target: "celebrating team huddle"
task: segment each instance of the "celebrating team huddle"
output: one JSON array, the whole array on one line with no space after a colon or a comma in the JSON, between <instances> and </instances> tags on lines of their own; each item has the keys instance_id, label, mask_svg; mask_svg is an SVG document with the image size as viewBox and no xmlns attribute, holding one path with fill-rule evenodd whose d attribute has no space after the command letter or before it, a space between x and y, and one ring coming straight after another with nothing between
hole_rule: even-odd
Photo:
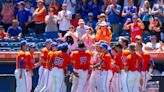
<instances>
[{"instance_id":1,"label":"celebrating team huddle","mask_svg":"<svg viewBox=\"0 0 164 92\"><path fill-rule=\"evenodd\" d=\"M28 44L27 41L21 41L21 50L18 54L16 64L15 76L16 78L16 92L32 92L32 78L33 74L32 69L39 67L39 71L38 72L39 76L38 83L34 91L35 92L75 92L146 92L146 84L149 78L149 74L151 74L154 64L150 57L150 55L142 50L142 43L139 42L130 44L128 50L123 50L121 43L117 43L113 46L111 50L109 50L109 46L107 42L103 41L96 42L92 47L92 50L86 50L85 44L81 41L78 41L78 46L75 50L71 51L68 43L59 41L54 42L50 39L46 39L45 46L41 51L39 62L35 64L35 60L34 53L36 48L36 44ZM72 83L72 87L67 87L66 79L69 75L69 83ZM29 51L27 52L28 47Z\"/></svg>"}]
</instances>

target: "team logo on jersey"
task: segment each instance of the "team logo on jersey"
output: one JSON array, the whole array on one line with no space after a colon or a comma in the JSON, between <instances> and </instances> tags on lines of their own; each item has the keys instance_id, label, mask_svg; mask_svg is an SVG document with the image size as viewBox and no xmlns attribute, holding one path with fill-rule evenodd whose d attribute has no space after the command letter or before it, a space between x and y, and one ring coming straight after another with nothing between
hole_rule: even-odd
<instances>
[{"instance_id":1,"label":"team logo on jersey","mask_svg":"<svg viewBox=\"0 0 164 92\"><path fill-rule=\"evenodd\" d=\"M80 57L80 64L86 64L87 58L88 57Z\"/></svg>"},{"instance_id":2,"label":"team logo on jersey","mask_svg":"<svg viewBox=\"0 0 164 92\"><path fill-rule=\"evenodd\" d=\"M56 57L54 61L54 64L60 66L62 66L64 61L64 59L59 57Z\"/></svg>"},{"instance_id":3,"label":"team logo on jersey","mask_svg":"<svg viewBox=\"0 0 164 92\"><path fill-rule=\"evenodd\" d=\"M125 66L126 64L126 56L122 56L121 58L122 60L122 62Z\"/></svg>"}]
</instances>

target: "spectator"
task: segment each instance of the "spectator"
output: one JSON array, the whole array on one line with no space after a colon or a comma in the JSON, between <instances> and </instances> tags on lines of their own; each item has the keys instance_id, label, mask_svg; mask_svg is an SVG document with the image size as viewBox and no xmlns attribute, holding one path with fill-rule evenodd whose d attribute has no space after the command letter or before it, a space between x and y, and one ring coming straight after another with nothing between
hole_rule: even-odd
<instances>
[{"instance_id":1,"label":"spectator","mask_svg":"<svg viewBox=\"0 0 164 92\"><path fill-rule=\"evenodd\" d=\"M18 20L21 27L23 29L22 34L27 34L28 33L27 24L30 19L29 20L29 16L31 16L31 15L30 11L29 11L25 9L25 5L24 1L21 1L17 3L18 5L17 19Z\"/></svg>"},{"instance_id":2,"label":"spectator","mask_svg":"<svg viewBox=\"0 0 164 92\"><path fill-rule=\"evenodd\" d=\"M155 52L163 52L164 50L164 42L160 41L160 48Z\"/></svg>"},{"instance_id":3,"label":"spectator","mask_svg":"<svg viewBox=\"0 0 164 92\"><path fill-rule=\"evenodd\" d=\"M67 9L67 4L65 3L62 4L62 9L58 14L59 25L59 29L60 33L59 32L59 37L62 38L69 29L71 23L70 22L72 18L72 13L68 10Z\"/></svg>"},{"instance_id":4,"label":"spectator","mask_svg":"<svg viewBox=\"0 0 164 92\"><path fill-rule=\"evenodd\" d=\"M93 14L94 19L97 19L97 17L101 12L102 5L100 4L100 0L93 0L92 10L90 12L94 13Z\"/></svg>"},{"instance_id":5,"label":"spectator","mask_svg":"<svg viewBox=\"0 0 164 92\"><path fill-rule=\"evenodd\" d=\"M7 31L8 38L15 39L17 39L21 38L22 33L22 29L19 25L19 24L18 20L13 20L12 22L12 26L9 27Z\"/></svg>"},{"instance_id":6,"label":"spectator","mask_svg":"<svg viewBox=\"0 0 164 92\"><path fill-rule=\"evenodd\" d=\"M149 21L152 17L151 12L151 8L149 3L150 2L146 0L145 2L144 0L144 4L143 8L141 8L138 14L139 16L142 20L145 26L144 32L145 31L147 33L149 33L149 28L148 30L149 22Z\"/></svg>"},{"instance_id":7,"label":"spectator","mask_svg":"<svg viewBox=\"0 0 164 92\"><path fill-rule=\"evenodd\" d=\"M161 24L160 19L159 21L158 17L156 17L153 19L154 18L150 19L149 29L150 31L151 36L152 35L156 35L158 41L162 39L161 38L160 34L162 25Z\"/></svg>"},{"instance_id":8,"label":"spectator","mask_svg":"<svg viewBox=\"0 0 164 92\"><path fill-rule=\"evenodd\" d=\"M70 48L69 50L73 50L77 48L77 44L78 38L76 33L75 30L74 26L71 25L69 28L69 32L68 30L67 33L64 35L63 40L64 41L65 41L72 46Z\"/></svg>"},{"instance_id":9,"label":"spectator","mask_svg":"<svg viewBox=\"0 0 164 92\"><path fill-rule=\"evenodd\" d=\"M102 7L102 10L105 11L104 9L106 9L111 3L111 1L109 0L103 0L103 4L104 3Z\"/></svg>"},{"instance_id":10,"label":"spectator","mask_svg":"<svg viewBox=\"0 0 164 92\"><path fill-rule=\"evenodd\" d=\"M139 35L142 37L142 32L144 28L144 24L142 23L141 19L137 19L139 18L135 15L133 17L133 23L128 24L131 20L132 19L128 18L124 25L124 29L126 30L130 30L131 36L131 42L136 42L135 38L138 34Z\"/></svg>"},{"instance_id":11,"label":"spectator","mask_svg":"<svg viewBox=\"0 0 164 92\"><path fill-rule=\"evenodd\" d=\"M151 41L151 42L146 43L145 47L144 48L145 50L149 52L153 52L159 49L160 47L160 43L157 42L157 39L156 35L153 35L150 37Z\"/></svg>"},{"instance_id":12,"label":"spectator","mask_svg":"<svg viewBox=\"0 0 164 92\"><path fill-rule=\"evenodd\" d=\"M75 18L74 17L71 21L71 24L75 27L79 26L78 25L78 22L80 18L81 18L80 13L76 13Z\"/></svg>"},{"instance_id":13,"label":"spectator","mask_svg":"<svg viewBox=\"0 0 164 92\"><path fill-rule=\"evenodd\" d=\"M28 2L26 2L25 5L25 9L28 10L32 15L34 13L35 9L32 5L32 3Z\"/></svg>"},{"instance_id":14,"label":"spectator","mask_svg":"<svg viewBox=\"0 0 164 92\"><path fill-rule=\"evenodd\" d=\"M14 16L14 8L12 4L13 3L7 3L7 2L3 4L3 7L1 13L2 19L1 20L2 24L4 27L5 31L7 31L8 27L11 26L12 21L15 17Z\"/></svg>"},{"instance_id":15,"label":"spectator","mask_svg":"<svg viewBox=\"0 0 164 92\"><path fill-rule=\"evenodd\" d=\"M95 28L96 22L97 21L94 21L93 17L94 19L93 14L94 13L89 12L91 13L88 13L88 18L86 23L88 27L89 26L93 28Z\"/></svg>"},{"instance_id":16,"label":"spectator","mask_svg":"<svg viewBox=\"0 0 164 92\"><path fill-rule=\"evenodd\" d=\"M103 40L107 42L108 42L109 46L110 44L110 42L112 38L112 33L109 27L108 26L107 22L104 21L99 24L100 26L100 28L96 30L96 34L95 39L97 41Z\"/></svg>"},{"instance_id":17,"label":"spectator","mask_svg":"<svg viewBox=\"0 0 164 92\"><path fill-rule=\"evenodd\" d=\"M85 19L87 18L87 14L92 11L93 5L93 1L91 0L82 0L82 8L81 15L83 15L82 18Z\"/></svg>"},{"instance_id":18,"label":"spectator","mask_svg":"<svg viewBox=\"0 0 164 92\"><path fill-rule=\"evenodd\" d=\"M120 25L119 24L121 20L121 15L120 17L121 10L121 6L117 4L117 0L111 0L112 4L108 6L106 10L106 14L108 15L108 22L110 22L111 26L113 32L119 32L120 28Z\"/></svg>"},{"instance_id":19,"label":"spectator","mask_svg":"<svg viewBox=\"0 0 164 92\"><path fill-rule=\"evenodd\" d=\"M46 38L50 38L53 39L58 38L58 33L57 20L57 16L53 14L53 8L49 8L48 14L45 18L45 23L47 24L45 30L46 35L45 33Z\"/></svg>"},{"instance_id":20,"label":"spectator","mask_svg":"<svg viewBox=\"0 0 164 92\"><path fill-rule=\"evenodd\" d=\"M44 6L44 1L42 0L38 0L37 5L38 9L37 7L34 13L33 12L33 17L35 24L35 33L36 33L38 38L39 38L39 34L43 34L45 31L45 23L46 9Z\"/></svg>"},{"instance_id":21,"label":"spectator","mask_svg":"<svg viewBox=\"0 0 164 92\"><path fill-rule=\"evenodd\" d=\"M53 8L54 12L54 15L58 15L60 5L56 0L52 0L49 7L52 8Z\"/></svg>"},{"instance_id":22,"label":"spectator","mask_svg":"<svg viewBox=\"0 0 164 92\"><path fill-rule=\"evenodd\" d=\"M128 6L124 6L122 13L122 17L124 17L123 21L123 25L129 17L131 20L133 15L137 15L137 9L134 5L133 7L132 1L133 3L133 0L127 0ZM131 23L132 23L132 21L128 22Z\"/></svg>"},{"instance_id":23,"label":"spectator","mask_svg":"<svg viewBox=\"0 0 164 92\"><path fill-rule=\"evenodd\" d=\"M93 30L90 26L86 32L86 34L82 37L82 41L83 41L85 45L87 50L91 50L91 48L94 43L94 35L92 34L93 32Z\"/></svg>"},{"instance_id":24,"label":"spectator","mask_svg":"<svg viewBox=\"0 0 164 92\"><path fill-rule=\"evenodd\" d=\"M0 25L0 39L5 39L7 36L5 31L4 30L4 29L2 25Z\"/></svg>"},{"instance_id":25,"label":"spectator","mask_svg":"<svg viewBox=\"0 0 164 92\"><path fill-rule=\"evenodd\" d=\"M76 13L80 13L82 9L82 1L84 0L76 0L76 9L75 7Z\"/></svg>"},{"instance_id":26,"label":"spectator","mask_svg":"<svg viewBox=\"0 0 164 92\"><path fill-rule=\"evenodd\" d=\"M161 33L162 40L164 40L164 5L162 1L163 0L159 0L157 4L154 4L153 9L152 7L152 12L151 12L154 17L159 17L157 18L161 21L162 25L162 26L161 30L162 28Z\"/></svg>"},{"instance_id":27,"label":"spectator","mask_svg":"<svg viewBox=\"0 0 164 92\"><path fill-rule=\"evenodd\" d=\"M86 26L84 20L83 19L79 19L79 23L78 21L79 26L76 28L76 32L78 36L78 39L81 40L83 36L84 34L85 36L86 31L88 28L87 24Z\"/></svg>"},{"instance_id":28,"label":"spectator","mask_svg":"<svg viewBox=\"0 0 164 92\"><path fill-rule=\"evenodd\" d=\"M110 24L111 23L107 22L107 18L105 14L106 13L101 13L98 17L98 22L96 24L95 30L96 28L96 30L99 29L100 26L99 25L102 21L106 21L109 28Z\"/></svg>"},{"instance_id":29,"label":"spectator","mask_svg":"<svg viewBox=\"0 0 164 92\"><path fill-rule=\"evenodd\" d=\"M68 4L67 5L67 10L71 11L71 12L74 17L75 13L76 4L76 0L64 0L64 3Z\"/></svg>"}]
</instances>

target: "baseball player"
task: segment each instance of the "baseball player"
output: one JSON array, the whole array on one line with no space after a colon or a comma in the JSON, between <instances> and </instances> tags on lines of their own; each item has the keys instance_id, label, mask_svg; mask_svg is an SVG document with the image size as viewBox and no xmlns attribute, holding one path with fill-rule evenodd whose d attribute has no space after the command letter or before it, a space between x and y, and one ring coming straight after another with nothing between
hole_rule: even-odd
<instances>
[{"instance_id":1,"label":"baseball player","mask_svg":"<svg viewBox=\"0 0 164 92\"><path fill-rule=\"evenodd\" d=\"M50 71L51 73L51 65L49 63L51 62L49 62L54 52L57 51L57 43L55 42L53 42L50 44L51 48L51 52L50 50L47 56L46 69L49 69L45 72ZM45 78L45 81L44 86L41 90L40 92L54 92L52 91L53 87L52 89L53 85L53 83L52 80L51 82L52 78L50 74L49 72L49 76L46 76L49 78ZM47 80L46 81L46 79L47 79Z\"/></svg>"},{"instance_id":2,"label":"baseball player","mask_svg":"<svg viewBox=\"0 0 164 92\"><path fill-rule=\"evenodd\" d=\"M117 54L117 52L115 46L114 47L113 45L112 50L111 52L114 57L113 60L114 67L113 68L113 75L111 83L111 92L120 92L119 83L120 79L119 81L119 74L118 65L116 64L118 64L115 59Z\"/></svg>"},{"instance_id":3,"label":"baseball player","mask_svg":"<svg viewBox=\"0 0 164 92\"><path fill-rule=\"evenodd\" d=\"M67 53L68 48L68 44L66 43L63 43L57 47L61 47L59 48L62 50L54 52L54 54L53 54L51 59L50 62L52 65L51 75L50 73L51 77L52 75L52 80L51 80L54 84L55 82L54 92L66 92L64 91L63 90L63 85L65 80L65 76L66 70L68 65L71 64L71 59L69 55Z\"/></svg>"},{"instance_id":4,"label":"baseball player","mask_svg":"<svg viewBox=\"0 0 164 92\"><path fill-rule=\"evenodd\" d=\"M127 78L128 92L140 92L139 89L139 84L140 74L141 66L142 58L136 51L135 43L134 45L133 43L129 45L130 53L127 57L126 60L127 64L126 67L126 71L128 71Z\"/></svg>"},{"instance_id":5,"label":"baseball player","mask_svg":"<svg viewBox=\"0 0 164 92\"><path fill-rule=\"evenodd\" d=\"M25 76L26 72L27 62L23 59L25 59L25 55L28 48L28 44L26 40L22 40L24 41L21 41L21 51L18 52L16 60L16 69L14 75L15 73L16 83L16 92L29 92L27 91L26 80L26 74Z\"/></svg>"},{"instance_id":6,"label":"baseball player","mask_svg":"<svg viewBox=\"0 0 164 92\"><path fill-rule=\"evenodd\" d=\"M143 49L143 44L141 42L137 42L136 44L136 48L138 52L142 57L142 62L141 77L142 81L141 85L142 89L141 87L142 91L141 89L142 92L146 92L146 86L148 79L148 78L153 70L154 64L154 63L151 59L150 54L146 52L143 52L142 47Z\"/></svg>"},{"instance_id":7,"label":"baseball player","mask_svg":"<svg viewBox=\"0 0 164 92\"><path fill-rule=\"evenodd\" d=\"M90 78L89 85L89 92L101 92L100 86L101 84L100 83L100 79L101 73L99 72L101 72L99 68L93 68L92 71ZM96 49L95 47L96 51L92 52L93 54L91 60L91 67L93 67L97 64L100 63L100 60L97 59L99 58L101 53L100 50L100 43L95 43Z\"/></svg>"},{"instance_id":8,"label":"baseball player","mask_svg":"<svg viewBox=\"0 0 164 92\"><path fill-rule=\"evenodd\" d=\"M27 52L25 56L25 60L27 61L27 66L26 75L27 77L26 78L26 82L27 86L26 84L27 88L27 92L31 92L32 88L32 81L33 71L32 70L37 67L38 67L40 63L35 63L34 53L36 49L36 45L34 44L30 44L29 47L29 52Z\"/></svg>"},{"instance_id":9,"label":"baseball player","mask_svg":"<svg viewBox=\"0 0 164 92\"><path fill-rule=\"evenodd\" d=\"M114 61L115 59L116 65L119 67L117 67L119 71L117 71L121 73L119 75L120 83L118 84L121 91L124 92L128 92L127 83L127 72L125 72L126 61L126 57L131 53L127 50L123 50L123 48L121 44L122 43L119 43L115 44L115 46L117 52L117 56L116 54Z\"/></svg>"},{"instance_id":10,"label":"baseball player","mask_svg":"<svg viewBox=\"0 0 164 92\"><path fill-rule=\"evenodd\" d=\"M110 87L110 82L112 78L113 74L112 69L112 60L111 56L108 52L108 44L106 43L101 43L100 46L102 54L100 57L101 62L100 66L101 64L101 81L100 79L101 83L102 91L100 92L109 92L109 87L110 89L109 85Z\"/></svg>"},{"instance_id":11,"label":"baseball player","mask_svg":"<svg viewBox=\"0 0 164 92\"><path fill-rule=\"evenodd\" d=\"M84 88L88 77L88 69L90 68L90 64L91 56L90 52L89 52L84 49L85 47L84 43L81 41L79 41L78 44L78 50L73 52L72 51L71 57L73 61L74 65L74 69L72 85L71 92L77 92L75 91L80 92L84 92Z\"/></svg>"},{"instance_id":12,"label":"baseball player","mask_svg":"<svg viewBox=\"0 0 164 92\"><path fill-rule=\"evenodd\" d=\"M52 40L51 39L47 39L45 43L45 46L41 51L40 61L41 65L39 69L39 77L37 86L34 91L34 92L38 92L43 88L44 88L45 81L46 83L48 81L49 71L48 67L46 67L46 63L48 60L47 61L47 56L49 52L51 47L50 46L51 42L52 44Z\"/></svg>"}]
</instances>

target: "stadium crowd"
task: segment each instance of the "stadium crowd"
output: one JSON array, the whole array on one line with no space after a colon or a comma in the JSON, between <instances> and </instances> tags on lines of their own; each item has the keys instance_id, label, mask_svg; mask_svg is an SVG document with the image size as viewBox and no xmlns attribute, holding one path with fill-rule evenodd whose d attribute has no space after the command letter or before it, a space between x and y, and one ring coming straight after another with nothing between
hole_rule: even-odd
<instances>
[{"instance_id":1,"label":"stadium crowd","mask_svg":"<svg viewBox=\"0 0 164 92\"><path fill-rule=\"evenodd\" d=\"M74 92L94 92L94 90L102 90L99 92L109 92L110 89L113 92L131 92L146 92L146 84L153 70L154 64L147 52L163 52L164 48L163 42L164 40L164 7L163 0L36 0L38 1L32 0L7 0L3 1L0 1L2 8L1 7L0 39L10 39L14 40L21 39L20 46L21 51L19 51L16 63L16 69L15 74L17 82L16 92L22 91L24 92L25 88L29 91L26 92L31 92L32 86L31 79L33 74L32 69L40 66L38 84L34 92L53 92L51 91L60 92L62 86L62 90L66 89L63 84L65 77L71 77L68 83L72 82L72 88L67 85L67 90ZM45 38L46 39L44 43L45 47L41 51L41 55L38 63L34 63L34 59L33 55L36 49L36 44L28 44L26 40L26 36L32 33L36 35L33 38L41 39ZM92 71L88 78L88 71ZM122 85L118 85L119 78ZM97 76L97 72L102 74ZM98 82L97 78L101 79ZM81 58L82 55L86 56ZM69 68L68 65L72 65ZM118 77L119 73L121 77ZM27 76L28 80L25 80ZM101 83L93 84L97 82ZM55 85L55 88L51 87ZM66 75L62 74L66 73Z\"/></svg>"},{"instance_id":2,"label":"stadium crowd","mask_svg":"<svg viewBox=\"0 0 164 92\"><path fill-rule=\"evenodd\" d=\"M91 44L100 40L106 40L110 45L111 41L113 42L118 41L118 37L122 36L126 36L129 42L136 42L135 36L141 36L141 40L145 43L145 50L151 51L155 51L163 46L164 34L164 9L163 0L104 0L1 0L0 3L1 8L0 35L0 39L20 39L33 32L37 38L50 38L54 40L58 38L65 40L66 36L70 34L73 36L73 41L76 43L79 39L84 41L86 46L90 49Z\"/></svg>"}]
</instances>

